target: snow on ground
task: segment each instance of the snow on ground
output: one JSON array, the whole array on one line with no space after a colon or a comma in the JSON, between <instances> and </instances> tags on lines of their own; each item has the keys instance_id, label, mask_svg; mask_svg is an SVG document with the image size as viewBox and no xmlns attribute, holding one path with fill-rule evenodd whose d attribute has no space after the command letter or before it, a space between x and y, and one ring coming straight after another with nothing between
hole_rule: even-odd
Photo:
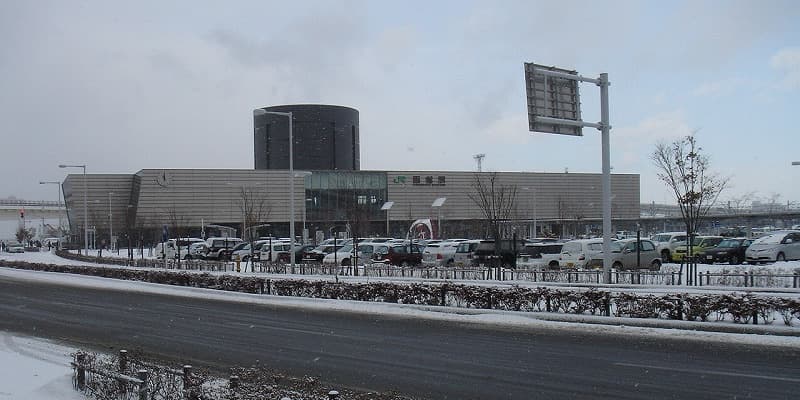
<instances>
[{"instance_id":1,"label":"snow on ground","mask_svg":"<svg viewBox=\"0 0 800 400\"><path fill-rule=\"evenodd\" d=\"M71 360L70 354L74 349L41 339L21 336L11 333L0 331L0 399L29 400L49 400L53 399L70 400L85 400L84 396L72 388L72 369L69 364Z\"/></svg>"},{"instance_id":2,"label":"snow on ground","mask_svg":"<svg viewBox=\"0 0 800 400\"><path fill-rule=\"evenodd\" d=\"M40 272L0 268L0 279L40 281L89 288L104 288L183 297L331 311L376 314L401 318L430 319L513 329L558 331L563 334L565 330L600 334L645 337L664 340L689 340L738 344L800 348L800 336L778 336L796 334L797 329L783 326L778 322L772 325L747 326L728 322L702 322L638 319L545 313L516 312L363 302L259 295L172 286L78 275ZM72 371L69 365L71 349L48 341L0 331L0 399L42 400L55 399L77 400L85 398L72 388ZM2 253L0 259L69 265L97 265L61 259L50 252L17 254ZM664 290L685 292L714 290L731 292L724 288L648 287L639 290L655 293ZM763 334L749 334L703 331L712 327ZM786 268L800 267L800 262L786 263ZM789 290L786 294L795 296L800 292ZM357 281L367 281L367 278L351 278ZM316 279L331 279L328 275Z\"/></svg>"},{"instance_id":3,"label":"snow on ground","mask_svg":"<svg viewBox=\"0 0 800 400\"><path fill-rule=\"evenodd\" d=\"M795 333L798 329L779 325L761 325L757 331L769 335L758 335L702 331L693 329L715 326L738 330L743 329L742 325L729 322L710 322L702 323L687 321L647 320L646 326L630 326L641 323L639 319L609 317L560 315L556 314L469 309L449 307L427 306L276 296L228 292L209 289L191 288L60 273L51 273L4 268L0 268L0 279L27 280L90 288L101 288L211 300L307 309L380 315L402 318L439 320L496 327L530 330L555 330L561 332L572 330L590 333L641 336L664 339L683 339L756 345L766 345L797 348L800 344L800 336L778 336Z\"/></svg>"}]
</instances>

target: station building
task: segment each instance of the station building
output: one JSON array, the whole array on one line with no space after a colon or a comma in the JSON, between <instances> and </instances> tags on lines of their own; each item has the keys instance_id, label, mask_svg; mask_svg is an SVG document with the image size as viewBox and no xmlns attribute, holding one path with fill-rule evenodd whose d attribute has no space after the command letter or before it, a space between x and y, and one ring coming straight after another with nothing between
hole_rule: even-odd
<instances>
[{"instance_id":1,"label":"station building","mask_svg":"<svg viewBox=\"0 0 800 400\"><path fill-rule=\"evenodd\" d=\"M523 237L549 235L573 236L599 232L602 222L601 173L476 172L466 171L376 171L360 170L358 111L347 107L324 105L283 105L254 110L254 169L143 169L132 174L86 174L69 174L62 184L71 231L76 242L81 242L84 222L83 205L85 183L91 244L109 243L111 231L120 244L128 238L147 243L158 242L166 230L170 236L189 236L244 235L288 237L290 216L290 179L294 180L295 231L312 240L334 236L382 236L405 237L411 224L418 219L436 220L440 237L485 237L487 233L482 210L474 200L476 179L495 178L495 184L516 189L516 199L508 220L503 223L503 235ZM639 174L612 174L612 219L617 223L636 221L640 215ZM294 176L290 176L288 160L289 111L293 119ZM432 207L433 201L445 198L441 207ZM388 202L394 203L388 210L380 209Z\"/></svg>"}]
</instances>

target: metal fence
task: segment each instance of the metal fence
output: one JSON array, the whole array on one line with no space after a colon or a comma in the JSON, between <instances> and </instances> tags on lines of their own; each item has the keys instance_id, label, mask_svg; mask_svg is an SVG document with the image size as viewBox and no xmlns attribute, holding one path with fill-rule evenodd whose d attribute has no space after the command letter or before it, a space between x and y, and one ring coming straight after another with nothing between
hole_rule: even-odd
<instances>
[{"instance_id":1,"label":"metal fence","mask_svg":"<svg viewBox=\"0 0 800 400\"><path fill-rule=\"evenodd\" d=\"M204 260L177 260L105 258L78 255L60 250L59 255L66 258L82 261L145 268L154 268L174 270L241 272L300 275L369 277L382 278L412 278L438 280L469 280L514 281L556 283L597 284L603 283L603 271L598 269L588 270L510 269L480 266L470 267L403 267L382 263L343 266L325 265L318 263L298 263L293 266L287 263L256 262L244 263ZM695 272L693 279L686 275L687 281L683 283L680 272L675 271L630 270L632 271L611 271L611 284L654 285L718 286L800 288L800 273L786 274L765 273Z\"/></svg>"},{"instance_id":2,"label":"metal fence","mask_svg":"<svg viewBox=\"0 0 800 400\"><path fill-rule=\"evenodd\" d=\"M800 288L800 273L786 274L761 274L744 272L740 273L728 273L700 272L697 280L698 286L728 286L751 287L769 287Z\"/></svg>"}]
</instances>

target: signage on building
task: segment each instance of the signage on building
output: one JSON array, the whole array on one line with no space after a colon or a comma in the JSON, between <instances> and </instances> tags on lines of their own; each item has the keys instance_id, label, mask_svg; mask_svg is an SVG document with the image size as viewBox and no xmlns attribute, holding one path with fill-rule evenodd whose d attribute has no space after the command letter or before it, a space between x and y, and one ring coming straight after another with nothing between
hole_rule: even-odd
<instances>
[{"instance_id":1,"label":"signage on building","mask_svg":"<svg viewBox=\"0 0 800 400\"><path fill-rule=\"evenodd\" d=\"M393 178L392 182L396 184L405 185L410 184L414 186L446 186L446 177L441 175L437 176L427 175L428 176L420 175L411 175L413 176L398 175Z\"/></svg>"}]
</instances>

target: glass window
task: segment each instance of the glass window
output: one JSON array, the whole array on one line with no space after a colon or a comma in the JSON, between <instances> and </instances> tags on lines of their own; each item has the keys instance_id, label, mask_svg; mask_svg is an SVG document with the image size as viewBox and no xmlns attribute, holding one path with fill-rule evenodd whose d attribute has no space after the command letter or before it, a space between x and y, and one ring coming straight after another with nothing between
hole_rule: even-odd
<instances>
[{"instance_id":1,"label":"glass window","mask_svg":"<svg viewBox=\"0 0 800 400\"><path fill-rule=\"evenodd\" d=\"M656 249L655 248L652 242L646 241L642 241L641 244L641 250L644 251L653 251Z\"/></svg>"}]
</instances>

